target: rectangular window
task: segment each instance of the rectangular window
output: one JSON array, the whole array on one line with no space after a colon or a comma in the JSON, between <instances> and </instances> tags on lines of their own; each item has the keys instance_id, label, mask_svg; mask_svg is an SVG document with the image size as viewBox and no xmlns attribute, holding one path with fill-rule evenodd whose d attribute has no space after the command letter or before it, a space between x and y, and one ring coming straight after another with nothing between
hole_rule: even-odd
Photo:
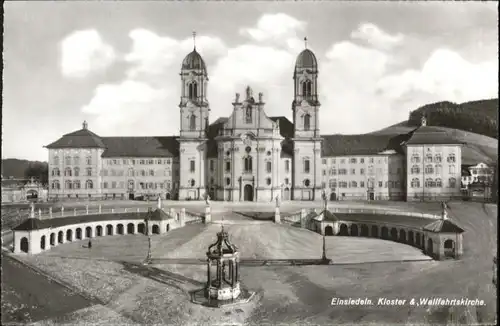
<instances>
[{"instance_id":1,"label":"rectangular window","mask_svg":"<svg viewBox=\"0 0 500 326\"><path fill-rule=\"evenodd\" d=\"M209 168L211 172L214 172L214 160L210 160L209 163Z\"/></svg>"},{"instance_id":2,"label":"rectangular window","mask_svg":"<svg viewBox=\"0 0 500 326\"><path fill-rule=\"evenodd\" d=\"M357 163L357 159L355 158L351 158L350 161L351 164L353 164Z\"/></svg>"},{"instance_id":3,"label":"rectangular window","mask_svg":"<svg viewBox=\"0 0 500 326\"><path fill-rule=\"evenodd\" d=\"M360 181L360 187L362 187L363 189L364 185L364 181Z\"/></svg>"},{"instance_id":4,"label":"rectangular window","mask_svg":"<svg viewBox=\"0 0 500 326\"><path fill-rule=\"evenodd\" d=\"M196 161L192 160L190 162L190 171L191 173L195 172L195 162Z\"/></svg>"},{"instance_id":5,"label":"rectangular window","mask_svg":"<svg viewBox=\"0 0 500 326\"><path fill-rule=\"evenodd\" d=\"M113 189L116 188L116 183L114 180L112 183L112 187Z\"/></svg>"},{"instance_id":6,"label":"rectangular window","mask_svg":"<svg viewBox=\"0 0 500 326\"><path fill-rule=\"evenodd\" d=\"M231 163L230 161L226 161L225 164L225 170L226 172L230 172L231 170Z\"/></svg>"},{"instance_id":7,"label":"rectangular window","mask_svg":"<svg viewBox=\"0 0 500 326\"><path fill-rule=\"evenodd\" d=\"M369 163L374 163L374 158L370 158L369 161Z\"/></svg>"},{"instance_id":8,"label":"rectangular window","mask_svg":"<svg viewBox=\"0 0 500 326\"><path fill-rule=\"evenodd\" d=\"M356 170L355 169L351 169L351 175L355 175L356 173L355 172Z\"/></svg>"},{"instance_id":9,"label":"rectangular window","mask_svg":"<svg viewBox=\"0 0 500 326\"><path fill-rule=\"evenodd\" d=\"M287 160L285 162L285 172L288 173L290 172L290 162L291 161Z\"/></svg>"},{"instance_id":10,"label":"rectangular window","mask_svg":"<svg viewBox=\"0 0 500 326\"><path fill-rule=\"evenodd\" d=\"M383 182L381 181L379 181L378 184L379 187L383 187Z\"/></svg>"},{"instance_id":11,"label":"rectangular window","mask_svg":"<svg viewBox=\"0 0 500 326\"><path fill-rule=\"evenodd\" d=\"M267 163L266 161L266 169L267 173L271 173L272 171L272 164L269 160Z\"/></svg>"},{"instance_id":12,"label":"rectangular window","mask_svg":"<svg viewBox=\"0 0 500 326\"><path fill-rule=\"evenodd\" d=\"M360 163L364 163L364 158L360 158Z\"/></svg>"},{"instance_id":13,"label":"rectangular window","mask_svg":"<svg viewBox=\"0 0 500 326\"><path fill-rule=\"evenodd\" d=\"M365 174L365 170L366 169L362 168L360 170L360 175L364 175Z\"/></svg>"},{"instance_id":14,"label":"rectangular window","mask_svg":"<svg viewBox=\"0 0 500 326\"><path fill-rule=\"evenodd\" d=\"M305 173L309 173L310 171L310 161L308 160L304 160L304 171Z\"/></svg>"}]
</instances>

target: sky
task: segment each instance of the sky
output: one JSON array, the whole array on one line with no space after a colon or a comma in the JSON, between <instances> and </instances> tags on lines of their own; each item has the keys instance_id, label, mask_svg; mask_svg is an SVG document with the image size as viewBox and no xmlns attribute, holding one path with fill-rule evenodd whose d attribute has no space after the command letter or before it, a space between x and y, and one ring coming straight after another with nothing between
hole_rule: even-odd
<instances>
[{"instance_id":1,"label":"sky","mask_svg":"<svg viewBox=\"0 0 500 326\"><path fill-rule=\"evenodd\" d=\"M322 134L354 134L375 131L407 119L410 111L425 104L441 101L463 102L498 97L498 15L496 2L418 2L234 1L199 2L119 1L52 1L23 2L4 2L4 53L2 127L2 157L47 161L48 151L44 147L67 133L81 129L84 120L88 122L88 129L101 136L166 136L179 134L180 71L182 60L193 48L192 32L196 31L196 48L206 62L209 76L208 96L211 122L231 114L235 93L243 93L248 84L256 94L263 91L267 116L285 116L292 120L293 71L297 55L305 48L304 37L308 38L307 47L315 53L319 67L320 130Z\"/></svg>"}]
</instances>

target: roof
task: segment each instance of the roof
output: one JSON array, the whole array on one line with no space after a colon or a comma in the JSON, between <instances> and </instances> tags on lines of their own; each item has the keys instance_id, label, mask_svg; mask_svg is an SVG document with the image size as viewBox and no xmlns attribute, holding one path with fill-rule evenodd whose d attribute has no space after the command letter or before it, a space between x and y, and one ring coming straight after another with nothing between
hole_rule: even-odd
<instances>
[{"instance_id":1,"label":"roof","mask_svg":"<svg viewBox=\"0 0 500 326\"><path fill-rule=\"evenodd\" d=\"M293 138L294 132L294 127L293 123L289 121L287 117L281 116L278 116L274 117L269 117L272 121L280 123L279 124L281 137L282 136L286 138Z\"/></svg>"},{"instance_id":2,"label":"roof","mask_svg":"<svg viewBox=\"0 0 500 326\"><path fill-rule=\"evenodd\" d=\"M399 153L403 152L401 143L404 137L400 135L383 135L363 134L361 135L322 135L323 140L322 147L322 157L346 155L374 155L386 150L392 149Z\"/></svg>"},{"instance_id":3,"label":"roof","mask_svg":"<svg viewBox=\"0 0 500 326\"><path fill-rule=\"evenodd\" d=\"M84 128L77 131L63 135L60 139L44 147L47 148L104 148L105 146L101 137L100 137L86 128Z\"/></svg>"},{"instance_id":4,"label":"roof","mask_svg":"<svg viewBox=\"0 0 500 326\"><path fill-rule=\"evenodd\" d=\"M15 231L23 231L36 230L45 228L41 220L37 218L29 218L14 228L12 229Z\"/></svg>"},{"instance_id":5,"label":"roof","mask_svg":"<svg viewBox=\"0 0 500 326\"><path fill-rule=\"evenodd\" d=\"M12 230L19 231L26 231L40 229L51 228L55 228L63 226L82 223L95 222L114 220L122 220L139 219L144 220L147 213L145 212L126 212L128 213L112 214L98 214L90 215L72 216L55 218L49 219L45 219L41 220L37 218L30 218L24 221L19 225Z\"/></svg>"},{"instance_id":6,"label":"roof","mask_svg":"<svg viewBox=\"0 0 500 326\"><path fill-rule=\"evenodd\" d=\"M319 213L315 213L316 217L317 216L316 220L323 221L328 221L335 222L340 220L337 216L330 211L328 210L324 210ZM310 216L313 217L314 219L314 216Z\"/></svg>"},{"instance_id":7,"label":"roof","mask_svg":"<svg viewBox=\"0 0 500 326\"><path fill-rule=\"evenodd\" d=\"M295 68L308 68L317 69L317 60L314 54L311 50L307 49L304 49L298 56L296 62Z\"/></svg>"},{"instance_id":8,"label":"roof","mask_svg":"<svg viewBox=\"0 0 500 326\"><path fill-rule=\"evenodd\" d=\"M408 145L416 145L439 144L461 144L463 143L451 137L444 131L438 127L428 126L421 126L412 131L410 139L407 142Z\"/></svg>"},{"instance_id":9,"label":"roof","mask_svg":"<svg viewBox=\"0 0 500 326\"><path fill-rule=\"evenodd\" d=\"M204 61L200 54L195 49L185 57L182 63L182 69L193 70L202 70L206 75L207 71L206 66Z\"/></svg>"},{"instance_id":10,"label":"roof","mask_svg":"<svg viewBox=\"0 0 500 326\"><path fill-rule=\"evenodd\" d=\"M448 219L440 219L428 224L424 228L424 230L437 233L462 233L466 231L460 227L456 224Z\"/></svg>"},{"instance_id":11,"label":"roof","mask_svg":"<svg viewBox=\"0 0 500 326\"><path fill-rule=\"evenodd\" d=\"M179 155L179 147L178 136L166 136L162 137L154 136L150 136L146 137L101 137L106 148L102 156L103 157L175 157Z\"/></svg>"},{"instance_id":12,"label":"roof","mask_svg":"<svg viewBox=\"0 0 500 326\"><path fill-rule=\"evenodd\" d=\"M153 220L164 220L172 218L169 214L167 214L164 210L160 209L157 208L156 210L152 211L150 219Z\"/></svg>"},{"instance_id":13,"label":"roof","mask_svg":"<svg viewBox=\"0 0 500 326\"><path fill-rule=\"evenodd\" d=\"M367 213L335 213L336 217L343 221L362 222L370 222L387 223L390 225L402 225L410 227L422 228L435 220L436 219L417 217L402 215L371 214Z\"/></svg>"}]
</instances>

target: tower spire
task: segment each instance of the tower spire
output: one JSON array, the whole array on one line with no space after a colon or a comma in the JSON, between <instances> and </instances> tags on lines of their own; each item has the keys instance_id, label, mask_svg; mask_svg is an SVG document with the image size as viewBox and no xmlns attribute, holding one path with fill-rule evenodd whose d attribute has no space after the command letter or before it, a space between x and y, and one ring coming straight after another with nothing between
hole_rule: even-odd
<instances>
[{"instance_id":1,"label":"tower spire","mask_svg":"<svg viewBox=\"0 0 500 326\"><path fill-rule=\"evenodd\" d=\"M305 49L307 49L307 37L304 37Z\"/></svg>"},{"instance_id":2,"label":"tower spire","mask_svg":"<svg viewBox=\"0 0 500 326\"><path fill-rule=\"evenodd\" d=\"M196 31L193 31L192 36L193 34L193 40L194 50L196 50Z\"/></svg>"}]
</instances>

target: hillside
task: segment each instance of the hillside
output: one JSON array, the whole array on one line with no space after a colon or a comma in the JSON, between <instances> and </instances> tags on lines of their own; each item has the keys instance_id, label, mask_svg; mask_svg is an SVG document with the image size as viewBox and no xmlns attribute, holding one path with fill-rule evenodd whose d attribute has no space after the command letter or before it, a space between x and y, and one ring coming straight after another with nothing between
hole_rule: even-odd
<instances>
[{"instance_id":1,"label":"hillside","mask_svg":"<svg viewBox=\"0 0 500 326\"><path fill-rule=\"evenodd\" d=\"M498 130L497 121L498 99L491 99L457 104L449 102L442 102L426 105L419 108L411 113L408 121L404 121L394 125L372 133L370 134L396 134L407 133L419 126L422 114L426 114L428 126L437 126L453 138L457 140L466 143L462 150L462 164L476 164L480 162L491 163L497 161L498 145L498 141L497 134Z\"/></svg>"},{"instance_id":2,"label":"hillside","mask_svg":"<svg viewBox=\"0 0 500 326\"><path fill-rule=\"evenodd\" d=\"M48 170L48 166L47 162L33 161L10 158L8 159L2 159L1 168L3 178L8 178L12 177L16 179L28 177L32 176L36 178L40 178L40 176L47 176L42 178L42 182L46 182L48 177L47 172ZM27 170L31 167L30 171Z\"/></svg>"},{"instance_id":3,"label":"hillside","mask_svg":"<svg viewBox=\"0 0 500 326\"><path fill-rule=\"evenodd\" d=\"M493 138L498 138L498 99L485 100L475 101L458 104L446 101L425 105L411 112L407 124L409 126L419 126L423 113L426 117L428 126L440 126L467 131Z\"/></svg>"}]
</instances>

